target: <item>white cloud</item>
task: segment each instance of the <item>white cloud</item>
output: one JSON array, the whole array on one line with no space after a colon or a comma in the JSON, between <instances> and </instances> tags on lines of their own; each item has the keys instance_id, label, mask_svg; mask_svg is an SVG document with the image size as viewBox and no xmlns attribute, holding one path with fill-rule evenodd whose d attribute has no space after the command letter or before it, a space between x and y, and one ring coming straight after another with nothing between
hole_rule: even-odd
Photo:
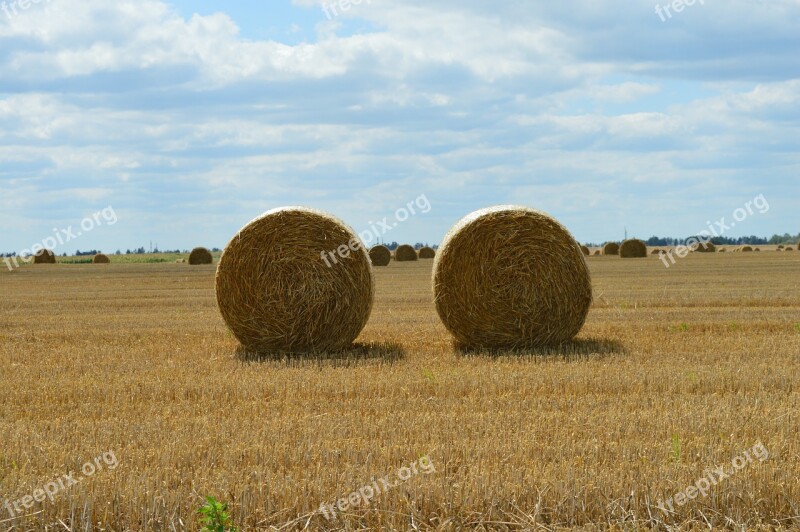
<instances>
[{"instance_id":1,"label":"white cloud","mask_svg":"<svg viewBox=\"0 0 800 532\"><path fill-rule=\"evenodd\" d=\"M730 188L756 183L783 195L797 191L800 74L796 54L800 40L792 23L800 12L798 1L708 3L661 24L651 6L613 0L601 5L569 0L545 3L474 3L452 0L376 0L317 26L317 42L292 44L243 37L233 18L224 13L186 16L158 0L57 0L9 19L0 13L0 195L4 211L13 217L36 208L47 226L48 210L74 200L77 209L96 202L117 202L140 220L182 220L206 208L226 220L238 220L234 213L300 201L347 212L355 226L405 196L431 191L442 206L430 218L431 235L409 236L434 240L462 213L486 203L522 200L570 215L592 238L604 228L567 198L621 209L632 193L645 195L641 202L654 210L667 192L676 199L713 183ZM376 29L359 35L340 36L355 17L366 18ZM234 227L222 226L207 235L221 245ZM319 10L319 2L295 0L295 4ZM681 228L673 218L663 232Z\"/></svg>"}]
</instances>

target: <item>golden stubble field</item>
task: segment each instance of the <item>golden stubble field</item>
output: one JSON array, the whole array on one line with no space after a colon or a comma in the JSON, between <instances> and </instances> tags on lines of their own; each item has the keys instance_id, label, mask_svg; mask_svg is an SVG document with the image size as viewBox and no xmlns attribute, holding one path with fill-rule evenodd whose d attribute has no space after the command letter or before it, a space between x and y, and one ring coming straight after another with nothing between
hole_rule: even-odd
<instances>
[{"instance_id":1,"label":"golden stubble field","mask_svg":"<svg viewBox=\"0 0 800 532\"><path fill-rule=\"evenodd\" d=\"M0 275L0 530L197 530L196 510L208 494L227 502L240 530L281 529L411 530L610 528L800 527L800 253L756 254L693 254L667 270L657 258L622 260L616 257L590 257L596 299L580 339L568 347L532 353L464 353L455 351L434 310L429 282L431 261L395 264L377 270L378 296L370 322L352 352L327 360L249 360L225 328L215 305L212 267L171 264L63 265L27 267ZM366 506L350 507L329 521L318 509L384 477L394 481ZM58 487L52 498L32 505L14 518L14 503L73 472L76 484ZM731 473L681 505L677 496L721 465ZM434 469L399 482L400 470L427 455ZM760 442L769 454L768 460L754 459L754 446ZM736 471L731 461L747 452L751 459ZM94 461L94 474L81 475L82 465ZM111 451L115 467L95 458Z\"/></svg>"}]
</instances>

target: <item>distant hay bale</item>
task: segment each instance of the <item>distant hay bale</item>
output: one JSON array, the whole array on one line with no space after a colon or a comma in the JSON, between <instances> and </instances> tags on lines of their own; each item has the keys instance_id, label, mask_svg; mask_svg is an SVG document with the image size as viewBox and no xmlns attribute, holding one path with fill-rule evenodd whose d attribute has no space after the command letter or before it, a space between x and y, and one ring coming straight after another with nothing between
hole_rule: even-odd
<instances>
[{"instance_id":1,"label":"distant hay bale","mask_svg":"<svg viewBox=\"0 0 800 532\"><path fill-rule=\"evenodd\" d=\"M429 247L425 246L420 249L418 255L419 259L434 259L436 254L435 250Z\"/></svg>"},{"instance_id":2,"label":"distant hay bale","mask_svg":"<svg viewBox=\"0 0 800 532\"><path fill-rule=\"evenodd\" d=\"M760 248L756 247L755 249L754 247L754 252L760 252L761 250Z\"/></svg>"},{"instance_id":3,"label":"distant hay bale","mask_svg":"<svg viewBox=\"0 0 800 532\"><path fill-rule=\"evenodd\" d=\"M439 249L434 262L433 286L436 309L445 326L461 346L477 348L517 348L560 344L573 338L584 324L592 299L592 287L588 267L579 245L565 227L545 213L524 207L512 206L497 206L473 212L461 220L449 231Z\"/></svg>"},{"instance_id":4,"label":"distant hay bale","mask_svg":"<svg viewBox=\"0 0 800 532\"><path fill-rule=\"evenodd\" d=\"M213 257L210 251L203 247L194 248L190 254L188 261L190 265L207 265L213 263Z\"/></svg>"},{"instance_id":5,"label":"distant hay bale","mask_svg":"<svg viewBox=\"0 0 800 532\"><path fill-rule=\"evenodd\" d=\"M589 256L591 253L588 247L584 245L580 245L582 253L583 251L584 256Z\"/></svg>"},{"instance_id":6,"label":"distant hay bale","mask_svg":"<svg viewBox=\"0 0 800 532\"><path fill-rule=\"evenodd\" d=\"M794 249L790 247L788 247L784 248L785 253L786 252L790 252L795 250Z\"/></svg>"},{"instance_id":7,"label":"distant hay bale","mask_svg":"<svg viewBox=\"0 0 800 532\"><path fill-rule=\"evenodd\" d=\"M725 248L720 248L718 251L718 253L723 253L727 252L727 249Z\"/></svg>"},{"instance_id":8,"label":"distant hay bale","mask_svg":"<svg viewBox=\"0 0 800 532\"><path fill-rule=\"evenodd\" d=\"M661 253L662 251L661 249L655 248L657 249L653 249L650 253L652 255L657 255Z\"/></svg>"},{"instance_id":9,"label":"distant hay bale","mask_svg":"<svg viewBox=\"0 0 800 532\"><path fill-rule=\"evenodd\" d=\"M219 261L216 274L216 295L220 311L228 327L245 348L256 353L275 352L306 353L340 350L352 344L366 324L372 308L375 289L371 260L361 241L351 229L330 214L302 207L286 207L268 211L245 226L231 240Z\"/></svg>"},{"instance_id":10,"label":"distant hay bale","mask_svg":"<svg viewBox=\"0 0 800 532\"><path fill-rule=\"evenodd\" d=\"M107 255L100 253L94 256L92 260L93 265L94 264L110 264L110 259Z\"/></svg>"},{"instance_id":11,"label":"distant hay bale","mask_svg":"<svg viewBox=\"0 0 800 532\"><path fill-rule=\"evenodd\" d=\"M636 239L627 239L621 245L618 251L621 258L642 258L647 256L647 247L644 241Z\"/></svg>"},{"instance_id":12,"label":"distant hay bale","mask_svg":"<svg viewBox=\"0 0 800 532\"><path fill-rule=\"evenodd\" d=\"M601 251L599 250L595 250L593 254L593 256L597 256L601 255Z\"/></svg>"},{"instance_id":13,"label":"distant hay bale","mask_svg":"<svg viewBox=\"0 0 800 532\"><path fill-rule=\"evenodd\" d=\"M43 249L34 254L34 264L56 264L56 258L54 252L48 249Z\"/></svg>"},{"instance_id":14,"label":"distant hay bale","mask_svg":"<svg viewBox=\"0 0 800 532\"><path fill-rule=\"evenodd\" d=\"M418 256L416 252L412 246L408 245L400 245L395 251L394 257L397 262L412 261L418 261Z\"/></svg>"},{"instance_id":15,"label":"distant hay bale","mask_svg":"<svg viewBox=\"0 0 800 532\"><path fill-rule=\"evenodd\" d=\"M716 252L716 247L713 243L709 242L698 242L692 247L693 251L703 253L712 253Z\"/></svg>"},{"instance_id":16,"label":"distant hay bale","mask_svg":"<svg viewBox=\"0 0 800 532\"><path fill-rule=\"evenodd\" d=\"M387 266L390 262L392 257L391 252L386 246L382 245L376 245L369 250L369 255L373 266Z\"/></svg>"},{"instance_id":17,"label":"distant hay bale","mask_svg":"<svg viewBox=\"0 0 800 532\"><path fill-rule=\"evenodd\" d=\"M741 253L742 252L752 252L753 250L754 249L750 246L744 246L740 248Z\"/></svg>"},{"instance_id":18,"label":"distant hay bale","mask_svg":"<svg viewBox=\"0 0 800 532\"><path fill-rule=\"evenodd\" d=\"M783 245L778 245L777 248L779 250L783 250L785 246Z\"/></svg>"},{"instance_id":19,"label":"distant hay bale","mask_svg":"<svg viewBox=\"0 0 800 532\"><path fill-rule=\"evenodd\" d=\"M619 255L619 245L613 242L609 242L604 245L602 249L602 255Z\"/></svg>"}]
</instances>

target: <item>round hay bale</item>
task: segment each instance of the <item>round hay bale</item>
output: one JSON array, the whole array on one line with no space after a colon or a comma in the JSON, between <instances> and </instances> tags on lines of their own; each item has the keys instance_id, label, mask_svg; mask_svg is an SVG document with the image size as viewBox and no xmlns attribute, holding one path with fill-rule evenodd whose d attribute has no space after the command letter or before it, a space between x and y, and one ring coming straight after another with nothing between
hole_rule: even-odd
<instances>
[{"instance_id":1,"label":"round hay bale","mask_svg":"<svg viewBox=\"0 0 800 532\"><path fill-rule=\"evenodd\" d=\"M433 286L436 309L445 326L461 346L476 348L517 348L560 344L573 338L581 330L592 301L592 287L588 267L579 245L565 227L545 213L520 206L497 206L473 212L458 222L447 234L434 261Z\"/></svg>"},{"instance_id":2,"label":"round hay bale","mask_svg":"<svg viewBox=\"0 0 800 532\"><path fill-rule=\"evenodd\" d=\"M95 255L92 260L93 265L94 264L110 264L110 258L106 255L101 253Z\"/></svg>"},{"instance_id":3,"label":"round hay bale","mask_svg":"<svg viewBox=\"0 0 800 532\"><path fill-rule=\"evenodd\" d=\"M619 254L621 258L642 258L647 256L647 247L644 241L636 239L628 239L623 242L619 249Z\"/></svg>"},{"instance_id":4,"label":"round hay bale","mask_svg":"<svg viewBox=\"0 0 800 532\"><path fill-rule=\"evenodd\" d=\"M720 248L718 251L718 253L723 253L727 252L727 249L725 248Z\"/></svg>"},{"instance_id":5,"label":"round hay bale","mask_svg":"<svg viewBox=\"0 0 800 532\"><path fill-rule=\"evenodd\" d=\"M382 245L376 245L369 250L369 255L373 266L387 266L390 262L392 257L391 252L386 246Z\"/></svg>"},{"instance_id":6,"label":"round hay bale","mask_svg":"<svg viewBox=\"0 0 800 532\"><path fill-rule=\"evenodd\" d=\"M713 243L709 242L699 242L693 246L693 251L703 253L712 253L716 252L716 247Z\"/></svg>"},{"instance_id":7,"label":"round hay bale","mask_svg":"<svg viewBox=\"0 0 800 532\"><path fill-rule=\"evenodd\" d=\"M284 207L268 211L245 226L231 240L219 261L216 274L216 296L223 319L237 339L250 351L307 353L339 350L352 344L367 322L372 308L375 289L371 260L361 241L352 230L335 217L319 211L302 207Z\"/></svg>"},{"instance_id":8,"label":"round hay bale","mask_svg":"<svg viewBox=\"0 0 800 532\"><path fill-rule=\"evenodd\" d=\"M785 253L786 252L790 252L795 250L794 249L790 247L788 247L784 248Z\"/></svg>"},{"instance_id":9,"label":"round hay bale","mask_svg":"<svg viewBox=\"0 0 800 532\"><path fill-rule=\"evenodd\" d=\"M785 246L783 245L778 245L777 248L779 250L783 250Z\"/></svg>"},{"instance_id":10,"label":"round hay bale","mask_svg":"<svg viewBox=\"0 0 800 532\"><path fill-rule=\"evenodd\" d=\"M584 256L589 256L591 253L588 247L584 245L580 245L582 253L583 251Z\"/></svg>"},{"instance_id":11,"label":"round hay bale","mask_svg":"<svg viewBox=\"0 0 800 532\"><path fill-rule=\"evenodd\" d=\"M609 242L604 245L602 249L603 255L619 255L619 245L613 242Z\"/></svg>"},{"instance_id":12,"label":"round hay bale","mask_svg":"<svg viewBox=\"0 0 800 532\"><path fill-rule=\"evenodd\" d=\"M599 250L595 250L593 254L593 256L597 256L601 255L601 251Z\"/></svg>"},{"instance_id":13,"label":"round hay bale","mask_svg":"<svg viewBox=\"0 0 800 532\"><path fill-rule=\"evenodd\" d=\"M34 254L34 264L56 264L56 258L54 252L48 249L43 249Z\"/></svg>"},{"instance_id":14,"label":"round hay bale","mask_svg":"<svg viewBox=\"0 0 800 532\"><path fill-rule=\"evenodd\" d=\"M205 265L213 263L213 257L210 251L203 247L197 247L192 250L189 257L189 261L188 261L190 265Z\"/></svg>"},{"instance_id":15,"label":"round hay bale","mask_svg":"<svg viewBox=\"0 0 800 532\"><path fill-rule=\"evenodd\" d=\"M418 261L418 256L416 252L412 246L408 245L400 245L395 251L394 257L396 261L400 262L407 261Z\"/></svg>"},{"instance_id":16,"label":"round hay bale","mask_svg":"<svg viewBox=\"0 0 800 532\"><path fill-rule=\"evenodd\" d=\"M744 246L740 248L741 253L742 252L752 252L753 250L754 249L750 246Z\"/></svg>"},{"instance_id":17,"label":"round hay bale","mask_svg":"<svg viewBox=\"0 0 800 532\"><path fill-rule=\"evenodd\" d=\"M425 246L420 249L418 255L420 260L421 259L434 259L436 254L435 250L429 247Z\"/></svg>"},{"instance_id":18,"label":"round hay bale","mask_svg":"<svg viewBox=\"0 0 800 532\"><path fill-rule=\"evenodd\" d=\"M653 255L657 255L661 253L663 251L657 248L652 250L651 250L650 254Z\"/></svg>"}]
</instances>

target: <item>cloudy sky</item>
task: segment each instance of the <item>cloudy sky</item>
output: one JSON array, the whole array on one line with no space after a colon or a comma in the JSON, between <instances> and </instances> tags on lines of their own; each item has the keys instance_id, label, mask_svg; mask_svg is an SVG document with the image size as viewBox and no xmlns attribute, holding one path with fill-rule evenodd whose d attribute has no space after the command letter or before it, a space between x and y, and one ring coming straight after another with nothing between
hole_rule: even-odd
<instances>
[{"instance_id":1,"label":"cloudy sky","mask_svg":"<svg viewBox=\"0 0 800 532\"><path fill-rule=\"evenodd\" d=\"M26 8L7 0L0 7L0 251L20 251L110 205L119 222L94 228L56 252L95 248L111 251L156 243L163 249L224 245L239 227L262 212L281 205L306 205L329 211L361 231L377 220L394 220L397 209L425 194L431 211L414 215L383 236L387 240L436 243L462 215L481 207L509 202L546 210L565 223L579 240L599 242L630 236L692 235L763 193L771 208L739 223L728 236L797 232L800 180L800 0L706 0L666 11L651 0L573 1L365 0L346 9L332 0L180 0L43 0Z\"/></svg>"}]
</instances>

